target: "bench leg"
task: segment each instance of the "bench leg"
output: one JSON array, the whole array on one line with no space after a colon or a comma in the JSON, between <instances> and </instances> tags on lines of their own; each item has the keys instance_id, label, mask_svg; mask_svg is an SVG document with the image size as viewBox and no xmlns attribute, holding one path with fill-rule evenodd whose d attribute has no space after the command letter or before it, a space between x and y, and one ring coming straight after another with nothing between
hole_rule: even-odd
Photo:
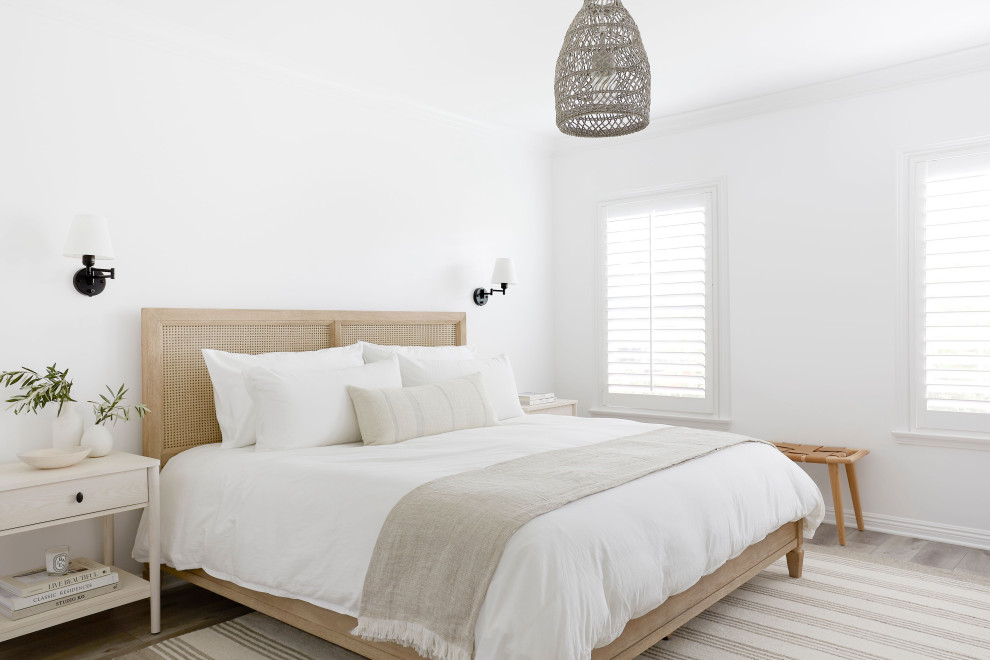
<instances>
[{"instance_id":1,"label":"bench leg","mask_svg":"<svg viewBox=\"0 0 990 660\"><path fill-rule=\"evenodd\" d=\"M846 464L846 475L849 486L857 524L857 528L861 531L864 530L864 525L862 512L859 495L858 484L854 463L851 462Z\"/></svg>"},{"instance_id":2,"label":"bench leg","mask_svg":"<svg viewBox=\"0 0 990 660\"><path fill-rule=\"evenodd\" d=\"M841 483L839 479L839 465L836 463L829 463L828 466L832 493L839 544L844 547L846 543L844 524L844 517L841 490Z\"/></svg>"}]
</instances>

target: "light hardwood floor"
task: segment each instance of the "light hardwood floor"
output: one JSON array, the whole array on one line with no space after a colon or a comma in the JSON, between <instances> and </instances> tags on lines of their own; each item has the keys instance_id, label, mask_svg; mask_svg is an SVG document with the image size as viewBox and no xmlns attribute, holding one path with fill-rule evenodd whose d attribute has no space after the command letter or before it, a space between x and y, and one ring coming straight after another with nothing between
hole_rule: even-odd
<instances>
[{"instance_id":1,"label":"light hardwood floor","mask_svg":"<svg viewBox=\"0 0 990 660\"><path fill-rule=\"evenodd\" d=\"M990 551L870 531L850 530L847 524L847 548L854 550L964 574L969 574L990 578ZM816 532L814 539L806 541L809 545L817 545L839 547L837 531L834 525L822 524Z\"/></svg>"},{"instance_id":2,"label":"light hardwood floor","mask_svg":"<svg viewBox=\"0 0 990 660\"><path fill-rule=\"evenodd\" d=\"M0 660L85 660L114 658L163 640L246 614L250 609L192 585L181 583L164 591L162 597L162 634L152 636L148 630L148 601L142 601L110 610L0 644ZM865 552L960 573L990 578L990 552L941 543L866 531L851 530L847 528L847 548L854 552ZM809 545L839 547L835 525L822 525L812 540L806 541Z\"/></svg>"}]
</instances>

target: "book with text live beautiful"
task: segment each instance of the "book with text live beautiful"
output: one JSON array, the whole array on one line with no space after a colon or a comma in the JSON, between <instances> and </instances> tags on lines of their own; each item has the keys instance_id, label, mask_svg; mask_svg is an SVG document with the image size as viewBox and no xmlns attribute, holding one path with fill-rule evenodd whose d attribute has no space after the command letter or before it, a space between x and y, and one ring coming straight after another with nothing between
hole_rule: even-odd
<instances>
[{"instance_id":1,"label":"book with text live beautiful","mask_svg":"<svg viewBox=\"0 0 990 660\"><path fill-rule=\"evenodd\" d=\"M53 575L48 573L44 567L0 577L0 588L11 595L19 597L26 597L62 588L103 576L108 575L111 571L110 567L85 558L77 558L70 561L67 574L61 575Z\"/></svg>"},{"instance_id":2,"label":"book with text live beautiful","mask_svg":"<svg viewBox=\"0 0 990 660\"><path fill-rule=\"evenodd\" d=\"M26 597L17 597L0 592L0 604L10 610L18 610L67 597L81 592L88 591L111 584L117 583L120 577L115 571L111 573L94 579Z\"/></svg>"}]
</instances>

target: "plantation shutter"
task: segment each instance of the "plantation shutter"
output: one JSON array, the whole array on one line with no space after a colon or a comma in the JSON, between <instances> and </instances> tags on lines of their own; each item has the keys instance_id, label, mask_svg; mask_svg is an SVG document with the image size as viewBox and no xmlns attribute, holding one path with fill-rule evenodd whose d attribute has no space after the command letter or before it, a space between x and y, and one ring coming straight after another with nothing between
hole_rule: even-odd
<instances>
[{"instance_id":1,"label":"plantation shutter","mask_svg":"<svg viewBox=\"0 0 990 660\"><path fill-rule=\"evenodd\" d=\"M920 393L923 398L922 415L928 426L961 430L990 430L990 303L990 153L969 153L924 161L918 172L921 194L921 278L920 305L923 315L923 332L920 337L923 363Z\"/></svg>"},{"instance_id":2,"label":"plantation shutter","mask_svg":"<svg viewBox=\"0 0 990 660\"><path fill-rule=\"evenodd\" d=\"M710 251L712 192L669 194L649 200L606 205L605 214L605 265L606 333L604 401L607 405L705 413L713 411L711 380L711 256Z\"/></svg>"}]
</instances>

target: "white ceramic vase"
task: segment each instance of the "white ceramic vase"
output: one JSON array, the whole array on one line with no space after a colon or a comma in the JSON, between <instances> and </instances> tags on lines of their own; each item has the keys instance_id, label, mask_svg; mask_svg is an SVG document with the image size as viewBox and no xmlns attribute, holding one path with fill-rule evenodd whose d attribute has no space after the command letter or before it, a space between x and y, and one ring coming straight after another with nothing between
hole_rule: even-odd
<instances>
[{"instance_id":1,"label":"white ceramic vase","mask_svg":"<svg viewBox=\"0 0 990 660\"><path fill-rule=\"evenodd\" d=\"M102 425L92 425L86 428L81 440L81 446L91 448L90 458L105 456L111 452L113 447L113 437L109 429Z\"/></svg>"},{"instance_id":2,"label":"white ceramic vase","mask_svg":"<svg viewBox=\"0 0 990 660\"><path fill-rule=\"evenodd\" d=\"M62 449L70 449L79 447L83 432L83 420L72 404L67 402L62 405L61 411L52 422L52 447Z\"/></svg>"}]
</instances>

